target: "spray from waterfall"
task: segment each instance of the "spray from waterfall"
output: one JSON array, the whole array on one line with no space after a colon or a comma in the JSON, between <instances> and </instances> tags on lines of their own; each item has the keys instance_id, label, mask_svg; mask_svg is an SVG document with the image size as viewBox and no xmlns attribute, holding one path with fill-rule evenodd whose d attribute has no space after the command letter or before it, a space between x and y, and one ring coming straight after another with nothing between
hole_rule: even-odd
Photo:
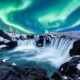
<instances>
[{"instance_id":1,"label":"spray from waterfall","mask_svg":"<svg viewBox=\"0 0 80 80\"><path fill-rule=\"evenodd\" d=\"M48 46L46 45L47 43L45 39L43 41L43 47L37 47L36 44L36 40L34 39L20 40L18 42L18 46L13 50L14 52L17 51L23 51L25 52L24 56L23 53L21 57L18 57L23 60L30 61L34 61L39 63L40 62L49 62L50 65L58 68L61 64L62 64L69 58L70 58L69 54L69 50L72 48L73 44L73 42L76 40L72 39L58 38L54 38L49 41L51 41L49 45Z\"/></svg>"}]
</instances>

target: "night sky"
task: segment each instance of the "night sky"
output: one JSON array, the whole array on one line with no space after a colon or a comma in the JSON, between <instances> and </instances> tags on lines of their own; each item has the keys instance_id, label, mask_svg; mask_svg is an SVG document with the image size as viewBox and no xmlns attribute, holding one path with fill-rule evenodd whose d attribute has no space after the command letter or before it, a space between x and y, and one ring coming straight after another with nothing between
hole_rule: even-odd
<instances>
[{"instance_id":1,"label":"night sky","mask_svg":"<svg viewBox=\"0 0 80 80\"><path fill-rule=\"evenodd\" d=\"M80 0L0 0L0 29L2 29L6 31L10 31L20 33L27 33L40 34L59 31L59 32L74 31L79 31L80 29Z\"/></svg>"}]
</instances>

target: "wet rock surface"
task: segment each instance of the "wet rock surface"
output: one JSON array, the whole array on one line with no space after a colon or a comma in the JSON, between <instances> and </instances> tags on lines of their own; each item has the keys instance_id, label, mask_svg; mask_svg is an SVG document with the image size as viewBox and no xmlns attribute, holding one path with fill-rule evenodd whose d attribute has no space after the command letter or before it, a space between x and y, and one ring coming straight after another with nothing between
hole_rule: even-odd
<instances>
[{"instance_id":1,"label":"wet rock surface","mask_svg":"<svg viewBox=\"0 0 80 80\"><path fill-rule=\"evenodd\" d=\"M47 76L46 70L39 68L28 68L30 67L26 68L28 67L20 68L16 66L12 66L5 63L1 61L0 62L0 80L49 80L49 78Z\"/></svg>"},{"instance_id":2,"label":"wet rock surface","mask_svg":"<svg viewBox=\"0 0 80 80\"><path fill-rule=\"evenodd\" d=\"M80 39L76 41L75 41L71 50L70 51L70 56L80 55Z\"/></svg>"},{"instance_id":3,"label":"wet rock surface","mask_svg":"<svg viewBox=\"0 0 80 80\"><path fill-rule=\"evenodd\" d=\"M9 65L1 61L0 62L0 80L80 80L80 57L76 56L77 57L73 57L70 59L71 60L67 62L61 65L61 66L51 77L50 79L48 76L46 70L41 68L35 67L26 67L26 66L22 68L15 66Z\"/></svg>"},{"instance_id":4,"label":"wet rock surface","mask_svg":"<svg viewBox=\"0 0 80 80\"><path fill-rule=\"evenodd\" d=\"M44 37L43 36L39 36L39 38L36 42L36 46L41 47L43 47L44 41Z\"/></svg>"},{"instance_id":5,"label":"wet rock surface","mask_svg":"<svg viewBox=\"0 0 80 80\"><path fill-rule=\"evenodd\" d=\"M80 80L80 57L73 57L70 61L63 64L61 66L57 71L58 72L56 72L50 77L54 80Z\"/></svg>"}]
</instances>

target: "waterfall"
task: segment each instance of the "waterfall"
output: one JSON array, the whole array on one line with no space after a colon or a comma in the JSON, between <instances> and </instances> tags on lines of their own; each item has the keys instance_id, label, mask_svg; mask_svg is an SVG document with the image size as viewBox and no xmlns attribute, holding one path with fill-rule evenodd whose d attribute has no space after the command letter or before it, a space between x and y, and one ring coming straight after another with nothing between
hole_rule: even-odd
<instances>
[{"instance_id":1,"label":"waterfall","mask_svg":"<svg viewBox=\"0 0 80 80\"><path fill-rule=\"evenodd\" d=\"M46 47L46 39L44 38L43 46Z\"/></svg>"},{"instance_id":2,"label":"waterfall","mask_svg":"<svg viewBox=\"0 0 80 80\"><path fill-rule=\"evenodd\" d=\"M16 43L18 43L18 46L12 51L23 51L27 49L34 49L36 46L35 40L33 39L29 39L25 40L20 40Z\"/></svg>"},{"instance_id":3,"label":"waterfall","mask_svg":"<svg viewBox=\"0 0 80 80\"><path fill-rule=\"evenodd\" d=\"M73 42L76 40L72 39L60 38L54 38L49 41L51 41L49 46L46 46L47 43L45 39L46 39L46 38L42 41L44 41L43 45L44 43L43 47L37 47L36 44L36 40L34 39L30 40L32 39L26 40L22 40L24 41L20 40L18 42L18 47L15 49L18 51L25 51L26 55L25 53L25 57L23 54L21 59L24 59L28 61L43 62L49 62L49 64L53 66L58 67L63 63L69 58L70 58L69 54L69 50L72 48L73 44ZM29 55L31 56L26 56Z\"/></svg>"},{"instance_id":4,"label":"waterfall","mask_svg":"<svg viewBox=\"0 0 80 80\"><path fill-rule=\"evenodd\" d=\"M29 39L27 40L20 40L19 39L18 44L19 48L21 46L35 46L35 40L33 39Z\"/></svg>"}]
</instances>

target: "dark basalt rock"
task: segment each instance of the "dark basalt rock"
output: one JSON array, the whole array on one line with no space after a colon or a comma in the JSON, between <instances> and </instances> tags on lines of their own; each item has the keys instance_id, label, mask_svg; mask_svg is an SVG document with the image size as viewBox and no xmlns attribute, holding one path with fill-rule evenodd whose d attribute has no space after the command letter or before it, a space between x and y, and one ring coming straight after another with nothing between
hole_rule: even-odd
<instances>
[{"instance_id":1,"label":"dark basalt rock","mask_svg":"<svg viewBox=\"0 0 80 80\"><path fill-rule=\"evenodd\" d=\"M27 34L27 38L29 39L33 39L34 37L34 35L32 34Z\"/></svg>"},{"instance_id":2,"label":"dark basalt rock","mask_svg":"<svg viewBox=\"0 0 80 80\"><path fill-rule=\"evenodd\" d=\"M45 70L40 68L28 68L30 67L26 68L28 67L22 68L20 68L16 66L12 66L2 62L1 60L0 63L0 80L49 80L49 78L48 78Z\"/></svg>"},{"instance_id":3,"label":"dark basalt rock","mask_svg":"<svg viewBox=\"0 0 80 80\"><path fill-rule=\"evenodd\" d=\"M9 48L13 48L17 46L17 41L10 41L9 43L5 43L8 47Z\"/></svg>"},{"instance_id":4,"label":"dark basalt rock","mask_svg":"<svg viewBox=\"0 0 80 80\"><path fill-rule=\"evenodd\" d=\"M22 36L20 36L19 39L23 40L26 39Z\"/></svg>"},{"instance_id":5,"label":"dark basalt rock","mask_svg":"<svg viewBox=\"0 0 80 80\"><path fill-rule=\"evenodd\" d=\"M6 64L1 61L0 62L0 80L17 80L17 78L15 74L15 71L12 66Z\"/></svg>"},{"instance_id":6,"label":"dark basalt rock","mask_svg":"<svg viewBox=\"0 0 80 80\"><path fill-rule=\"evenodd\" d=\"M10 36L9 36L5 33L3 32L5 31L0 30L0 36L8 40L12 40Z\"/></svg>"},{"instance_id":7,"label":"dark basalt rock","mask_svg":"<svg viewBox=\"0 0 80 80\"><path fill-rule=\"evenodd\" d=\"M80 39L76 41L75 41L73 45L73 47L70 51L69 54L70 52L70 56L80 55Z\"/></svg>"},{"instance_id":8,"label":"dark basalt rock","mask_svg":"<svg viewBox=\"0 0 80 80\"><path fill-rule=\"evenodd\" d=\"M51 77L53 80L80 80L80 71L79 67L76 66L80 65L80 57L73 57L70 61L65 63L62 65L61 66Z\"/></svg>"},{"instance_id":9,"label":"dark basalt rock","mask_svg":"<svg viewBox=\"0 0 80 80\"><path fill-rule=\"evenodd\" d=\"M25 77L26 80L49 80L49 77L48 79L47 74L45 70L40 68L22 68L21 70L23 75L23 79Z\"/></svg>"},{"instance_id":10,"label":"dark basalt rock","mask_svg":"<svg viewBox=\"0 0 80 80\"><path fill-rule=\"evenodd\" d=\"M52 38L49 36L43 36L45 37L46 45L49 45L51 43L50 39Z\"/></svg>"},{"instance_id":11,"label":"dark basalt rock","mask_svg":"<svg viewBox=\"0 0 80 80\"><path fill-rule=\"evenodd\" d=\"M46 45L49 45L51 43L49 38L47 38L46 41Z\"/></svg>"},{"instance_id":12,"label":"dark basalt rock","mask_svg":"<svg viewBox=\"0 0 80 80\"><path fill-rule=\"evenodd\" d=\"M4 41L0 41L0 45L4 44Z\"/></svg>"},{"instance_id":13,"label":"dark basalt rock","mask_svg":"<svg viewBox=\"0 0 80 80\"><path fill-rule=\"evenodd\" d=\"M3 45L7 46L4 48L0 48L3 49L9 48L9 49L13 48L17 46L17 41L13 41L10 36L5 33L4 31L0 30L0 37L4 38L3 39L3 41L0 41L0 46Z\"/></svg>"},{"instance_id":14,"label":"dark basalt rock","mask_svg":"<svg viewBox=\"0 0 80 80\"><path fill-rule=\"evenodd\" d=\"M36 41L36 46L41 47L43 47L44 43L44 36L39 36L39 40Z\"/></svg>"},{"instance_id":15,"label":"dark basalt rock","mask_svg":"<svg viewBox=\"0 0 80 80\"><path fill-rule=\"evenodd\" d=\"M10 49L13 48L17 46L17 41L10 41L8 42L0 41L0 47L2 45L6 45L6 47L4 48L0 48L3 49L8 49L6 48Z\"/></svg>"}]
</instances>

